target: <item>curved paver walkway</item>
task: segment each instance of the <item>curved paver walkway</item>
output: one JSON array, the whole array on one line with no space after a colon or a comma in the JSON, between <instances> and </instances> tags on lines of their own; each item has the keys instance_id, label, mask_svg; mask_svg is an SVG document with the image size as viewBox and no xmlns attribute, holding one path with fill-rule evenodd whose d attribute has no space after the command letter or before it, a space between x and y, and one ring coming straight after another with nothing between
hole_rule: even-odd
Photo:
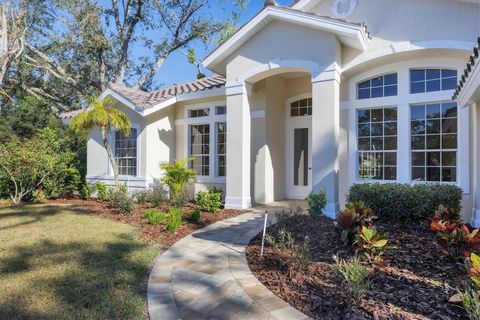
<instances>
[{"instance_id":1,"label":"curved paver walkway","mask_svg":"<svg viewBox=\"0 0 480 320\"><path fill-rule=\"evenodd\" d=\"M147 293L149 314L151 320L188 319L246 319L250 320L265 319L308 319L308 317L292 307L271 292L257 280L248 267L244 252L246 246L252 238L263 229L264 213L259 211L256 211L213 224L186 237L175 244L158 258L150 274Z\"/></svg>"}]
</instances>

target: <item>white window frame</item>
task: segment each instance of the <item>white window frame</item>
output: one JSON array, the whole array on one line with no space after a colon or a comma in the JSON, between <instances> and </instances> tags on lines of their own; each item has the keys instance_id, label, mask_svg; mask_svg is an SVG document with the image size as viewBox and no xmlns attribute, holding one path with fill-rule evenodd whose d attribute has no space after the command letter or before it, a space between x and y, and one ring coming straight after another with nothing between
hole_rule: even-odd
<instances>
[{"instance_id":1,"label":"white window frame","mask_svg":"<svg viewBox=\"0 0 480 320\"><path fill-rule=\"evenodd\" d=\"M184 154L185 158L189 157L190 151L190 125L200 125L204 124L210 126L210 138L209 159L210 157L209 166L209 176L197 176L196 181L200 183L217 183L221 184L226 183L226 176L222 177L218 177L217 162L217 134L216 123L221 122L227 123L227 115L216 115L216 107L221 106L226 106L226 100L219 100L210 102L193 104L185 106L184 120L184 130L185 134L184 147ZM190 110L205 109L210 108L210 115L205 117L192 118L188 118ZM228 165L228 159L227 161L227 167Z\"/></svg>"},{"instance_id":2,"label":"white window frame","mask_svg":"<svg viewBox=\"0 0 480 320\"><path fill-rule=\"evenodd\" d=\"M356 165L356 181L359 183L390 183L397 182L399 173L398 174L399 160L398 150L399 148L399 137L398 132L399 134L398 121L398 110L397 106L383 106L385 107L365 108L359 108L355 109L355 123L356 139L355 143L356 155L355 159ZM397 124L397 132L396 137L397 141L397 148L394 150L385 150L384 146L380 152L384 153L395 152L396 154L396 166L395 164L396 172L396 178L392 180L378 179L363 179L359 177L359 167L358 158L360 153L364 152L369 154L369 151L359 151L358 141L359 137L358 132L358 111L366 110L385 109L392 109L395 108L397 113L397 118L396 122ZM385 136L384 134L380 137L384 138ZM375 153L375 151L370 151L370 153ZM381 122L383 123L386 121L384 120Z\"/></svg>"},{"instance_id":3,"label":"white window frame","mask_svg":"<svg viewBox=\"0 0 480 320\"><path fill-rule=\"evenodd\" d=\"M124 175L118 175L123 180L128 180L135 177L141 177L141 164L141 152L142 148L141 141L141 134L142 136L141 126L135 123L131 123L131 128L136 129L137 133L136 144L137 142L136 171L136 176ZM116 129L112 129L110 133L108 139L113 153L115 156L115 135ZM108 176L114 177L112 165L108 159Z\"/></svg>"},{"instance_id":4,"label":"white window frame","mask_svg":"<svg viewBox=\"0 0 480 320\"><path fill-rule=\"evenodd\" d=\"M394 71L390 72L388 72L384 73L361 80L357 82L356 83L356 100L366 100L383 98L388 97L394 97L398 96L399 88L399 81L398 72ZM360 90L363 90L367 88L360 88L359 85L364 82L368 81L372 81L373 79L383 77L383 82L382 86L372 86L372 82L368 88L369 88L370 92L370 98L360 98L359 95ZM391 75L394 74L397 76L397 83L395 84L385 85L385 76ZM393 95L385 96L385 87L394 87L392 86L396 86L397 90L397 94ZM378 97L372 97L372 89L374 88L382 88L382 96Z\"/></svg>"},{"instance_id":5,"label":"white window frame","mask_svg":"<svg viewBox=\"0 0 480 320\"><path fill-rule=\"evenodd\" d=\"M410 94L410 69L456 69L458 77L463 73L464 65L464 59L446 58L437 58L433 57L395 62L367 70L350 78L347 85L348 89L348 99L340 102L341 111L348 111L348 158L356 161L349 160L348 177L349 186L355 183L365 183L365 181L357 179L358 166L356 157L357 149L356 109L361 109L393 106L397 107L398 128L397 153L397 181L388 181L384 183L412 183L411 179L410 116L410 104L421 104L440 103L446 101L450 101L454 90L448 90L424 93ZM458 109L457 184L465 194L470 193L470 138L469 107ZM357 83L380 74L388 74L396 71L398 75L398 96L366 99L357 100ZM406 162L409 165L401 165ZM414 182L418 183L428 183L426 182Z\"/></svg>"}]
</instances>

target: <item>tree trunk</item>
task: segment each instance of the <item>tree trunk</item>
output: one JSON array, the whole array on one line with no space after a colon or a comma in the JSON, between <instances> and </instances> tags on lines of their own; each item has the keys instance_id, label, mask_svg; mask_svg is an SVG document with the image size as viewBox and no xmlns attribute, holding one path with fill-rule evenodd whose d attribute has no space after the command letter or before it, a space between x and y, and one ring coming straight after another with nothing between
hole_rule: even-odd
<instances>
[{"instance_id":1,"label":"tree trunk","mask_svg":"<svg viewBox=\"0 0 480 320\"><path fill-rule=\"evenodd\" d=\"M115 180L115 186L117 191L121 190L120 189L120 183L118 169L117 165L115 161L114 155L109 143L108 138L108 133L105 127L101 127L100 130L102 135L103 141L104 146L107 152L108 157L112 166L112 168Z\"/></svg>"}]
</instances>

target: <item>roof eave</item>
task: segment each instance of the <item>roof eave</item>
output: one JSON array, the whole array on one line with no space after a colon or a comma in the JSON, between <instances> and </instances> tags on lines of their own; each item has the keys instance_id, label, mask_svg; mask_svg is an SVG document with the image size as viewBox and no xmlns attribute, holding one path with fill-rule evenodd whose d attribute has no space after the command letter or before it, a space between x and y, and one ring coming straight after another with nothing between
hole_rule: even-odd
<instances>
[{"instance_id":1,"label":"roof eave","mask_svg":"<svg viewBox=\"0 0 480 320\"><path fill-rule=\"evenodd\" d=\"M278 20L298 24L316 29L335 33L342 43L363 51L368 47L369 39L369 35L364 25L358 25L318 16L313 14L285 8L268 6L238 30L235 34L207 56L203 61L204 66L208 69L213 70L227 57L247 41L252 36L270 22L274 20Z\"/></svg>"}]
</instances>

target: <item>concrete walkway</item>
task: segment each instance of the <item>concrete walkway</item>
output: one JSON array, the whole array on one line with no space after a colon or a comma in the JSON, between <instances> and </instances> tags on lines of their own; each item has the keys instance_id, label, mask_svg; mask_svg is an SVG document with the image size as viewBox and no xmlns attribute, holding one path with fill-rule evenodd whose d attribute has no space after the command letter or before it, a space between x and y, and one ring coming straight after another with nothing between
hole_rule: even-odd
<instances>
[{"instance_id":1,"label":"concrete walkway","mask_svg":"<svg viewBox=\"0 0 480 320\"><path fill-rule=\"evenodd\" d=\"M277 297L258 281L250 271L244 253L245 247L253 237L263 229L264 211L257 210L243 215L213 224L186 237L175 244L158 258L151 272L148 287L148 309L151 320L187 319L246 319L250 320L265 319L308 319L308 317Z\"/></svg>"}]
</instances>

